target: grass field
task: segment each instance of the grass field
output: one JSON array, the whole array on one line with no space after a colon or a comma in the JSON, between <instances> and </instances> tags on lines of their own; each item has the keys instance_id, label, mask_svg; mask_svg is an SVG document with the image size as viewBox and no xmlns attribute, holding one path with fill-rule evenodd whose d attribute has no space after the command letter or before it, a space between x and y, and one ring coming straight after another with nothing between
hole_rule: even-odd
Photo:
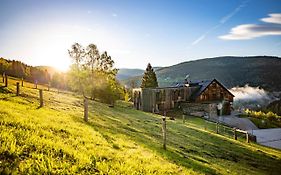
<instances>
[{"instance_id":1,"label":"grass field","mask_svg":"<svg viewBox=\"0 0 281 175\"><path fill-rule=\"evenodd\" d=\"M113 108L98 102L89 102L89 123L83 122L83 106L81 97L69 92L57 92L57 90L44 91L45 107L39 108L38 89L34 89L32 84L25 83L25 87L21 88L21 96L15 96L15 80L9 79L10 84L8 88L0 87L0 174L277 174L281 173L281 151L265 147L252 143L248 144L243 141L236 141L230 138L215 134L203 129L204 121L199 118L188 118L184 125L180 119L167 121L167 150L162 150L161 116L134 110L129 103L120 102Z\"/></svg>"}]
</instances>

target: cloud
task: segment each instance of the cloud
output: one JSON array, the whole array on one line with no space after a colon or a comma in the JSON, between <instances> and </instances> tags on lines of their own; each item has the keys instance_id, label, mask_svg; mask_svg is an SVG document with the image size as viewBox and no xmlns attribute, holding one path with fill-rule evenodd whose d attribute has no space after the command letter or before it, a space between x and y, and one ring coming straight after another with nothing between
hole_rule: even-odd
<instances>
[{"instance_id":1,"label":"cloud","mask_svg":"<svg viewBox=\"0 0 281 175\"><path fill-rule=\"evenodd\" d=\"M231 30L228 35L219 36L220 39L227 40L247 40L259 37L266 36L281 35L281 14L269 14L270 17L266 18L263 18L260 20L266 23L262 24L245 24L239 25L231 29Z\"/></svg>"},{"instance_id":2,"label":"cloud","mask_svg":"<svg viewBox=\"0 0 281 175\"><path fill-rule=\"evenodd\" d=\"M268 23L281 24L281 14L280 13L278 14L269 14L270 17L264 18L261 19L261 21Z\"/></svg>"},{"instance_id":3,"label":"cloud","mask_svg":"<svg viewBox=\"0 0 281 175\"><path fill-rule=\"evenodd\" d=\"M193 41L191 45L193 46L197 44L206 38L207 35L213 31L218 28L229 20L243 8L245 7L250 0L246 0L244 1L237 7L231 12L220 19L219 24L218 24L211 28L206 32Z\"/></svg>"},{"instance_id":4,"label":"cloud","mask_svg":"<svg viewBox=\"0 0 281 175\"><path fill-rule=\"evenodd\" d=\"M220 39L227 40L246 40L259 37L273 35L281 35L281 26L275 26L263 25L247 24L243 24L245 25L240 25L235 27L231 29L230 34L224 35L219 37Z\"/></svg>"}]
</instances>

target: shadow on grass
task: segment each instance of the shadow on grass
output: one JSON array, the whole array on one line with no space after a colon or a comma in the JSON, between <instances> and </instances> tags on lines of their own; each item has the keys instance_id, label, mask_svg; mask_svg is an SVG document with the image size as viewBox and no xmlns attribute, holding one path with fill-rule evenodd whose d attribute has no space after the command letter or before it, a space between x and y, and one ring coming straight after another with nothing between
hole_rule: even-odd
<instances>
[{"instance_id":1,"label":"shadow on grass","mask_svg":"<svg viewBox=\"0 0 281 175\"><path fill-rule=\"evenodd\" d=\"M7 87L3 86L0 86L0 93L7 93L5 94L10 93L12 93L12 91L10 91Z\"/></svg>"},{"instance_id":2,"label":"shadow on grass","mask_svg":"<svg viewBox=\"0 0 281 175\"><path fill-rule=\"evenodd\" d=\"M215 167L219 167L222 169L228 169L235 164L240 164L237 166L249 173L254 171L273 174L279 174L281 161L276 157L271 156L261 151L255 151L225 138L219 137L214 134L208 134L203 131L194 129L172 121L168 121L167 125L168 131L168 136L167 151L162 148L161 118L151 114L133 110L131 108L123 107L118 107L110 108L95 103L94 107L89 105L89 111L94 115L87 124L93 127L97 131L102 134L105 139L110 143L111 137L115 135L124 135L132 140L148 149L152 150L169 161L200 173L209 174L220 174L217 169L212 168ZM85 123L82 118L73 117L74 120ZM227 162L221 165L219 162ZM230 167L223 167L226 165Z\"/></svg>"},{"instance_id":3,"label":"shadow on grass","mask_svg":"<svg viewBox=\"0 0 281 175\"><path fill-rule=\"evenodd\" d=\"M199 160L195 160L191 157L188 157L180 152L169 146L167 150L162 149L161 134L161 130L162 129L158 128L159 132L154 132L150 133L149 130L145 131L139 124L140 127L136 127L135 125L132 125L133 121L126 122L124 123L121 121L116 120L114 116L112 116L105 114L101 120L106 121L106 123L111 123L115 125L114 128L111 126L106 126L102 125L98 121L96 117L92 118L87 124L93 127L97 131L110 143L112 143L112 138L109 136L122 134L139 144L155 152L159 155L172 162L182 166L196 170L208 174L217 174L215 170L196 162ZM74 119L80 122L86 123L82 119L75 117ZM116 110L116 107L111 110Z\"/></svg>"}]
</instances>

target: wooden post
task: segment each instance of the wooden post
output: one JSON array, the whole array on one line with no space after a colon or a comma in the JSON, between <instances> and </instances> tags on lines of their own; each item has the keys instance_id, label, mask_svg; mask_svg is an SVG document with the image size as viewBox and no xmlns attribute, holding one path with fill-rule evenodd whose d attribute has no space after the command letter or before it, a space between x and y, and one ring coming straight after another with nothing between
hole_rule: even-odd
<instances>
[{"instance_id":1,"label":"wooden post","mask_svg":"<svg viewBox=\"0 0 281 175\"><path fill-rule=\"evenodd\" d=\"M207 127L207 121L205 120L204 128L206 131Z\"/></svg>"},{"instance_id":2,"label":"wooden post","mask_svg":"<svg viewBox=\"0 0 281 175\"><path fill-rule=\"evenodd\" d=\"M43 107L44 106L43 101L43 90L41 89L40 88L39 92L40 106L41 107Z\"/></svg>"},{"instance_id":3,"label":"wooden post","mask_svg":"<svg viewBox=\"0 0 281 175\"><path fill-rule=\"evenodd\" d=\"M183 123L185 123L185 115L182 115L183 119Z\"/></svg>"},{"instance_id":4,"label":"wooden post","mask_svg":"<svg viewBox=\"0 0 281 175\"><path fill-rule=\"evenodd\" d=\"M84 98L84 121L87 122L88 122L88 100L85 96Z\"/></svg>"},{"instance_id":5,"label":"wooden post","mask_svg":"<svg viewBox=\"0 0 281 175\"><path fill-rule=\"evenodd\" d=\"M166 149L166 117L164 117L166 116L162 117L162 124L163 138L163 147L165 151Z\"/></svg>"},{"instance_id":6,"label":"wooden post","mask_svg":"<svg viewBox=\"0 0 281 175\"><path fill-rule=\"evenodd\" d=\"M9 76L5 75L5 87L8 87L8 77Z\"/></svg>"},{"instance_id":7,"label":"wooden post","mask_svg":"<svg viewBox=\"0 0 281 175\"><path fill-rule=\"evenodd\" d=\"M246 132L246 142L249 143L249 134L250 133Z\"/></svg>"},{"instance_id":8,"label":"wooden post","mask_svg":"<svg viewBox=\"0 0 281 175\"><path fill-rule=\"evenodd\" d=\"M50 89L50 83L48 83L48 92Z\"/></svg>"},{"instance_id":9,"label":"wooden post","mask_svg":"<svg viewBox=\"0 0 281 175\"><path fill-rule=\"evenodd\" d=\"M216 134L220 133L219 132L219 125L217 121L216 126Z\"/></svg>"},{"instance_id":10,"label":"wooden post","mask_svg":"<svg viewBox=\"0 0 281 175\"><path fill-rule=\"evenodd\" d=\"M234 139L237 140L237 136L236 129L235 127L233 130L234 135Z\"/></svg>"},{"instance_id":11,"label":"wooden post","mask_svg":"<svg viewBox=\"0 0 281 175\"><path fill-rule=\"evenodd\" d=\"M18 81L16 84L16 96L19 96L20 92L20 88L19 83Z\"/></svg>"},{"instance_id":12,"label":"wooden post","mask_svg":"<svg viewBox=\"0 0 281 175\"><path fill-rule=\"evenodd\" d=\"M38 83L36 79L35 83L35 87L37 90L37 85Z\"/></svg>"},{"instance_id":13,"label":"wooden post","mask_svg":"<svg viewBox=\"0 0 281 175\"><path fill-rule=\"evenodd\" d=\"M24 85L23 78L22 76L21 83L22 88Z\"/></svg>"},{"instance_id":14,"label":"wooden post","mask_svg":"<svg viewBox=\"0 0 281 175\"><path fill-rule=\"evenodd\" d=\"M5 71L2 75L2 81L4 84L5 80Z\"/></svg>"}]
</instances>

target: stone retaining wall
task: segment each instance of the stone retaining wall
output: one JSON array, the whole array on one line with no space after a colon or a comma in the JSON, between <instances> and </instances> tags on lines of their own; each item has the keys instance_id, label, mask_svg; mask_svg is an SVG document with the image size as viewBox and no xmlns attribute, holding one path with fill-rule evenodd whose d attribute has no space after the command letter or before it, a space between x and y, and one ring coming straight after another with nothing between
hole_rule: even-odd
<instances>
[{"instance_id":1,"label":"stone retaining wall","mask_svg":"<svg viewBox=\"0 0 281 175\"><path fill-rule=\"evenodd\" d=\"M203 116L207 115L211 118L213 117L217 117L217 104L215 103L191 103L185 102L187 103L181 103L181 107L183 111L184 114L190 115Z\"/></svg>"}]
</instances>

